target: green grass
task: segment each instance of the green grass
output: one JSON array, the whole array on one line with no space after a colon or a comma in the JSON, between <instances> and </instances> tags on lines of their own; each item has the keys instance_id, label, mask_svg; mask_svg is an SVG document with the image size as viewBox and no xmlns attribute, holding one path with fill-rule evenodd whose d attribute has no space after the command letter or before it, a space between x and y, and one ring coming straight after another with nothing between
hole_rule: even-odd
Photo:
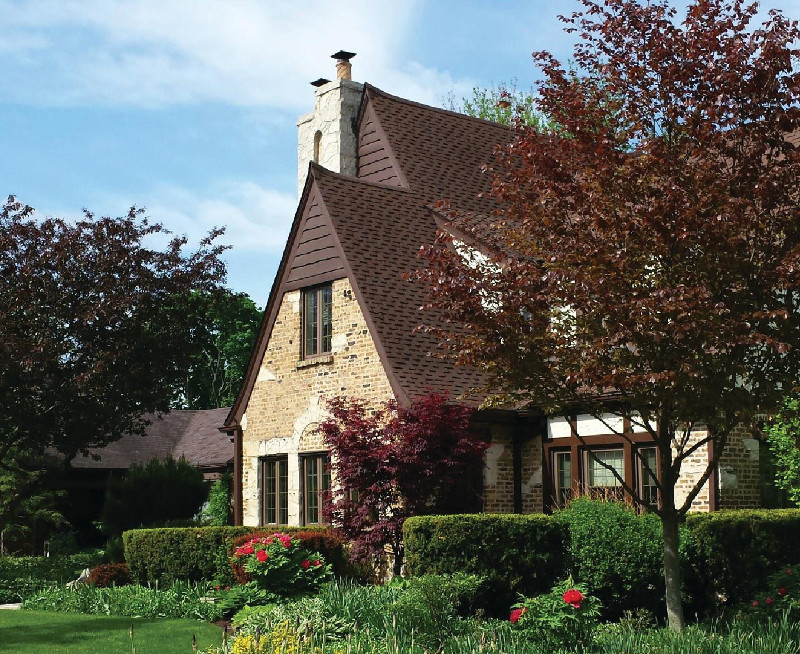
<instances>
[{"instance_id":1,"label":"green grass","mask_svg":"<svg viewBox=\"0 0 800 654\"><path fill-rule=\"evenodd\" d=\"M130 627L133 623L136 654L191 654L193 633L197 638L198 651L212 645L218 645L221 641L221 630L213 624L184 619L132 619L123 617L65 614L52 612L0 610L0 650L5 654L131 654Z\"/></svg>"}]
</instances>

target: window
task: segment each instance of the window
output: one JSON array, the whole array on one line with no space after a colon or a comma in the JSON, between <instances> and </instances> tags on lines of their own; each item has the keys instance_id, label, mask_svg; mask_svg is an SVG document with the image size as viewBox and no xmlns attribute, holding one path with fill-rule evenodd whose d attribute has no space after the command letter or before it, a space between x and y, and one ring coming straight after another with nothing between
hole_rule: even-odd
<instances>
[{"instance_id":1,"label":"window","mask_svg":"<svg viewBox=\"0 0 800 654\"><path fill-rule=\"evenodd\" d=\"M653 447L643 447L638 450L639 456L636 456L638 488L639 496L646 505L657 509L659 501L655 475L658 470L658 461L657 448Z\"/></svg>"},{"instance_id":2,"label":"window","mask_svg":"<svg viewBox=\"0 0 800 654\"><path fill-rule=\"evenodd\" d=\"M555 489L554 498L555 508L564 508L569 502L573 495L572 474L572 459L570 451L555 451L553 454L553 462L554 484Z\"/></svg>"},{"instance_id":3,"label":"window","mask_svg":"<svg viewBox=\"0 0 800 654\"><path fill-rule=\"evenodd\" d=\"M302 330L302 355L304 359L331 353L332 321L332 289L331 284L324 285L304 290L302 294L303 299Z\"/></svg>"},{"instance_id":4,"label":"window","mask_svg":"<svg viewBox=\"0 0 800 654\"><path fill-rule=\"evenodd\" d=\"M327 494L330 489L330 473L329 458L327 453L302 456L301 463L301 471L303 483L302 490L302 524L318 524L323 522L323 507Z\"/></svg>"},{"instance_id":5,"label":"window","mask_svg":"<svg viewBox=\"0 0 800 654\"><path fill-rule=\"evenodd\" d=\"M263 490L262 513L262 524L288 524L288 457L275 457L262 460L262 486Z\"/></svg>"},{"instance_id":6,"label":"window","mask_svg":"<svg viewBox=\"0 0 800 654\"><path fill-rule=\"evenodd\" d=\"M622 500L624 496L622 485L617 476L625 478L624 454L621 448L585 452L586 480L590 497L608 500Z\"/></svg>"}]
</instances>

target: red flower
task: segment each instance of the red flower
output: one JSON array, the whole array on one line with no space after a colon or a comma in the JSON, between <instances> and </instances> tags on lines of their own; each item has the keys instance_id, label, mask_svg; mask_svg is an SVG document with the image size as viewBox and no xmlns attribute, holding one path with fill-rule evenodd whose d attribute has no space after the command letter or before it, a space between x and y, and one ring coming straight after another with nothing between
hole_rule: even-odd
<instances>
[{"instance_id":1,"label":"red flower","mask_svg":"<svg viewBox=\"0 0 800 654\"><path fill-rule=\"evenodd\" d=\"M752 603L753 608L754 607L758 607L759 605L759 604L758 600L754 600Z\"/></svg>"},{"instance_id":2,"label":"red flower","mask_svg":"<svg viewBox=\"0 0 800 654\"><path fill-rule=\"evenodd\" d=\"M321 561L319 559L315 559L313 563L314 566L319 566L321 565Z\"/></svg>"},{"instance_id":3,"label":"red flower","mask_svg":"<svg viewBox=\"0 0 800 654\"><path fill-rule=\"evenodd\" d=\"M301 563L301 567L305 570L307 570L310 566L311 564L309 560L303 560Z\"/></svg>"},{"instance_id":4,"label":"red flower","mask_svg":"<svg viewBox=\"0 0 800 654\"><path fill-rule=\"evenodd\" d=\"M524 613L528 610L524 607L522 608L514 609L511 613L509 619L512 624L516 624Z\"/></svg>"},{"instance_id":5,"label":"red flower","mask_svg":"<svg viewBox=\"0 0 800 654\"><path fill-rule=\"evenodd\" d=\"M773 601L771 597L767 597L765 601L765 604L769 606L770 605L774 602Z\"/></svg>"},{"instance_id":6,"label":"red flower","mask_svg":"<svg viewBox=\"0 0 800 654\"><path fill-rule=\"evenodd\" d=\"M781 597L785 596L787 593L787 589L783 587L782 587L778 589L778 595Z\"/></svg>"},{"instance_id":7,"label":"red flower","mask_svg":"<svg viewBox=\"0 0 800 654\"><path fill-rule=\"evenodd\" d=\"M569 604L574 608L579 610L581 603L584 599L583 594L578 590L573 588L566 591L563 596L563 601L568 604Z\"/></svg>"},{"instance_id":8,"label":"red flower","mask_svg":"<svg viewBox=\"0 0 800 654\"><path fill-rule=\"evenodd\" d=\"M259 550L256 555L257 560L260 562L266 562L269 557L268 553L264 550Z\"/></svg>"},{"instance_id":9,"label":"red flower","mask_svg":"<svg viewBox=\"0 0 800 654\"><path fill-rule=\"evenodd\" d=\"M791 568L787 568L786 573L787 575L791 575L793 574Z\"/></svg>"},{"instance_id":10,"label":"red flower","mask_svg":"<svg viewBox=\"0 0 800 654\"><path fill-rule=\"evenodd\" d=\"M215 590L220 590L221 588L221 586L220 585L216 585L215 588Z\"/></svg>"}]
</instances>

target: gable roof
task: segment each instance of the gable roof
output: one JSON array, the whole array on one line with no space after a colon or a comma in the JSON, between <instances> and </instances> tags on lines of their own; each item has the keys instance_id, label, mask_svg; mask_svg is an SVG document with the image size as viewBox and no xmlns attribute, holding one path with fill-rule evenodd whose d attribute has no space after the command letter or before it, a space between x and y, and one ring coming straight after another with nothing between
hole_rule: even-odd
<instances>
[{"instance_id":1,"label":"gable roof","mask_svg":"<svg viewBox=\"0 0 800 654\"><path fill-rule=\"evenodd\" d=\"M422 285L404 280L403 275L425 264L417 257L421 246L433 244L438 224L432 207L441 200L449 200L463 210L489 214L494 207L493 199L477 197L491 188L492 177L483 173L483 167L493 161L494 148L511 140L511 129L494 123L399 98L366 84L357 122L359 153L366 160L357 177L333 173L312 162L240 393L225 423L228 428L239 423L253 388L283 294L298 287L296 256L312 215L326 235L329 257L336 259L353 288L397 400L404 404L427 391L447 391L455 398L483 385L486 379L475 369L455 366L451 361L430 355L438 350L438 342L432 335L414 331L419 324L436 318L433 314L419 312L426 296Z\"/></svg>"},{"instance_id":2,"label":"gable roof","mask_svg":"<svg viewBox=\"0 0 800 654\"><path fill-rule=\"evenodd\" d=\"M71 468L86 469L127 469L134 464L145 465L154 458L165 459L170 456L178 460L182 455L192 465L199 468L224 468L232 461L234 452L230 437L219 432L218 428L228 413L228 407L208 410L174 410L160 417L150 414L145 417L151 422L143 436L128 434L104 447L90 449L90 454L100 456L99 461L87 456L77 456L70 463Z\"/></svg>"}]
</instances>

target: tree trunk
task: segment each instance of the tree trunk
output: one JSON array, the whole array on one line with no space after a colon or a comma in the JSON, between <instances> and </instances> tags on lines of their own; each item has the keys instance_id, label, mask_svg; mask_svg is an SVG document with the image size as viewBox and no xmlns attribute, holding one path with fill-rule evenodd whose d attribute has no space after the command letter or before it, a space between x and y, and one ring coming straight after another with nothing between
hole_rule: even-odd
<instances>
[{"instance_id":1,"label":"tree trunk","mask_svg":"<svg viewBox=\"0 0 800 654\"><path fill-rule=\"evenodd\" d=\"M679 517L673 505L672 507L663 507L662 522L664 545L664 556L663 561L666 597L666 604L669 628L675 631L681 631L685 625L681 592L681 573L679 551Z\"/></svg>"}]
</instances>

